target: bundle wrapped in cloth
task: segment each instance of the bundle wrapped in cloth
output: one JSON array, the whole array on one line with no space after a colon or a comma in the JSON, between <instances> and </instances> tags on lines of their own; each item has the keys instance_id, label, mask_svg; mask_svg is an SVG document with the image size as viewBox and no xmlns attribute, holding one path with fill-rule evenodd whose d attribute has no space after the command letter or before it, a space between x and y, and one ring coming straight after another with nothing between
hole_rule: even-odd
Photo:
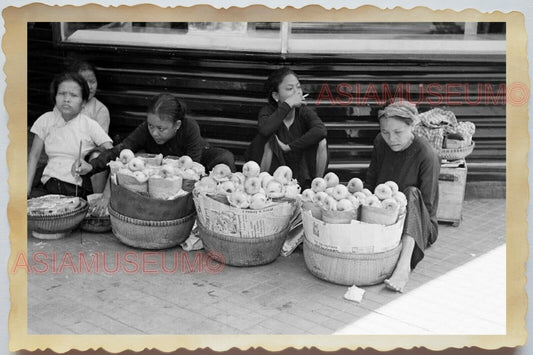
<instances>
[{"instance_id":1,"label":"bundle wrapped in cloth","mask_svg":"<svg viewBox=\"0 0 533 355\"><path fill-rule=\"evenodd\" d=\"M426 138L438 152L442 152L447 149L465 149L473 146L472 137L475 132L475 125L471 122L466 121L462 122L458 122L455 115L452 111L446 110L440 108L436 108L418 115L420 120L419 124L415 125L414 130L415 134ZM465 150L464 155L465 156L471 153L471 150Z\"/></svg>"}]
</instances>

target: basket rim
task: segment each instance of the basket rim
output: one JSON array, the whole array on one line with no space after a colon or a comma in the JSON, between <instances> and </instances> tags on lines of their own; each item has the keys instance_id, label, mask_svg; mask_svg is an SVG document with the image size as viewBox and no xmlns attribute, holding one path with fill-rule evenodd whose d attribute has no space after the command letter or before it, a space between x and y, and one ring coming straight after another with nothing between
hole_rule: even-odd
<instances>
[{"instance_id":1,"label":"basket rim","mask_svg":"<svg viewBox=\"0 0 533 355\"><path fill-rule=\"evenodd\" d=\"M472 153L473 150L475 146L475 142L473 140L469 146L468 146L457 148L442 148L439 152L439 156L442 158L452 157L455 158L463 158Z\"/></svg>"},{"instance_id":2,"label":"basket rim","mask_svg":"<svg viewBox=\"0 0 533 355\"><path fill-rule=\"evenodd\" d=\"M142 220L126 216L114 210L110 205L108 209L110 217L115 218L121 221L141 226L169 226L178 224L186 222L190 219L196 216L196 210L194 210L189 214L180 218L176 219L160 221L156 221Z\"/></svg>"},{"instance_id":3,"label":"basket rim","mask_svg":"<svg viewBox=\"0 0 533 355\"><path fill-rule=\"evenodd\" d=\"M371 253L342 252L325 249L318 246L309 241L305 235L304 238L304 247L307 247L314 251L319 252L323 255L330 257L333 257L345 259L351 259L355 256L368 260L373 259L381 259L382 257L386 257L394 255L401 252L402 242L400 241L398 245L393 248L388 250Z\"/></svg>"},{"instance_id":4,"label":"basket rim","mask_svg":"<svg viewBox=\"0 0 533 355\"><path fill-rule=\"evenodd\" d=\"M58 219L72 217L82 213L86 214L89 208L89 204L85 200L80 198L82 202L80 206L76 209L65 213L58 213L43 215L31 214L27 213L27 219L33 221L45 221Z\"/></svg>"}]
</instances>

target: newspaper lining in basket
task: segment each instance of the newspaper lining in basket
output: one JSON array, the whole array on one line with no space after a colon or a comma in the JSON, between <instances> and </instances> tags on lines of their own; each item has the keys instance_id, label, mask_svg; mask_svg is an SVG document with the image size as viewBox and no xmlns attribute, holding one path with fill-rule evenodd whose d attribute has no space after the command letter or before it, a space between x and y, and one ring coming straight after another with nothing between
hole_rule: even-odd
<instances>
[{"instance_id":1,"label":"newspaper lining in basket","mask_svg":"<svg viewBox=\"0 0 533 355\"><path fill-rule=\"evenodd\" d=\"M304 229L306 238L310 243L327 250L348 253L374 253L387 251L393 249L400 243L405 217L405 215L400 216L398 220L395 224L387 226L383 225L366 223L356 220L352 220L350 224L334 224L326 223L313 217L310 211L302 211Z\"/></svg>"},{"instance_id":2,"label":"newspaper lining in basket","mask_svg":"<svg viewBox=\"0 0 533 355\"><path fill-rule=\"evenodd\" d=\"M287 228L293 217L296 206L296 202L283 201L260 210L241 209L225 204L210 197L194 192L193 197L197 212L197 217L202 225L206 228L217 233L228 236L246 238L258 238L279 233Z\"/></svg>"}]
</instances>

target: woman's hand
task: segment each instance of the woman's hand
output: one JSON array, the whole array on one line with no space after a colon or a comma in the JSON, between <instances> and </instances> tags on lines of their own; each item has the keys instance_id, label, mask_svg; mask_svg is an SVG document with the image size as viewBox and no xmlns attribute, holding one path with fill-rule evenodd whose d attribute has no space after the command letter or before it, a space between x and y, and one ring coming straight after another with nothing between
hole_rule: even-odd
<instances>
[{"instance_id":1,"label":"woman's hand","mask_svg":"<svg viewBox=\"0 0 533 355\"><path fill-rule=\"evenodd\" d=\"M301 107L301 106L306 104L305 98L302 94L302 90L297 90L294 94L287 98L285 101L291 108L297 107Z\"/></svg>"},{"instance_id":2,"label":"woman's hand","mask_svg":"<svg viewBox=\"0 0 533 355\"><path fill-rule=\"evenodd\" d=\"M102 217L108 215L107 210L109 203L109 196L107 196L103 195L103 196L93 201L92 212L90 213L94 216Z\"/></svg>"},{"instance_id":3,"label":"woman's hand","mask_svg":"<svg viewBox=\"0 0 533 355\"><path fill-rule=\"evenodd\" d=\"M279 136L275 135L277 142L283 152L287 152L291 151L291 150L290 146L282 142L281 141L278 137Z\"/></svg>"},{"instance_id":4,"label":"woman's hand","mask_svg":"<svg viewBox=\"0 0 533 355\"><path fill-rule=\"evenodd\" d=\"M78 159L72 164L71 169L71 174L75 177L82 175L85 175L92 171L92 165L91 165L84 160L80 160Z\"/></svg>"}]
</instances>

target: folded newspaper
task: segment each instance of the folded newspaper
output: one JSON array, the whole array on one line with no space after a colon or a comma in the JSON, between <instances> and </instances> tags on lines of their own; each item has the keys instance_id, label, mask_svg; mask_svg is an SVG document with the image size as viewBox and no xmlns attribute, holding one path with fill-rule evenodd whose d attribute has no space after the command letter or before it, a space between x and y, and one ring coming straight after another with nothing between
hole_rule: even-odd
<instances>
[{"instance_id":1,"label":"folded newspaper","mask_svg":"<svg viewBox=\"0 0 533 355\"><path fill-rule=\"evenodd\" d=\"M301 209L297 208L290 221L290 229L287 237L282 247L280 254L282 256L287 256L291 255L294 250L303 242L304 235L303 222L301 213Z\"/></svg>"}]
</instances>

